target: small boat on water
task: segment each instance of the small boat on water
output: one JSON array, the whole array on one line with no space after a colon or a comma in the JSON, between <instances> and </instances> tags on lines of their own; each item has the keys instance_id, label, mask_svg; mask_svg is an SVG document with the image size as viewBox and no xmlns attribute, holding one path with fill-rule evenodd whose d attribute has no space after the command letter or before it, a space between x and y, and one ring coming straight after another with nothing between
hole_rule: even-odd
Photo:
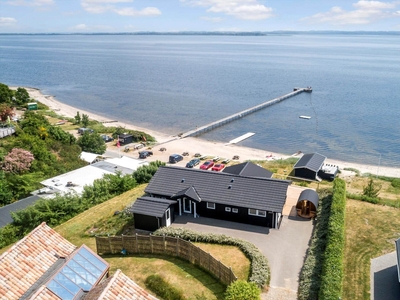
<instances>
[{"instance_id":1,"label":"small boat on water","mask_svg":"<svg viewBox=\"0 0 400 300\"><path fill-rule=\"evenodd\" d=\"M311 119L311 117L309 116L301 116L298 118L307 119Z\"/></svg>"}]
</instances>

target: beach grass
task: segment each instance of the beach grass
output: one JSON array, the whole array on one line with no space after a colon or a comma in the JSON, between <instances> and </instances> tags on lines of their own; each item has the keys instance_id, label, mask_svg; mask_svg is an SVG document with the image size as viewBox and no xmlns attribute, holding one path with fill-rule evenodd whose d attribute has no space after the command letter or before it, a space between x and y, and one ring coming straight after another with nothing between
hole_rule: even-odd
<instances>
[{"instance_id":1,"label":"beach grass","mask_svg":"<svg viewBox=\"0 0 400 300\"><path fill-rule=\"evenodd\" d=\"M145 287L144 283L147 277L152 274L158 274L163 276L170 283L179 287L184 291L184 295L190 299L195 299L199 296L204 296L204 299L222 299L226 287L208 273L201 270L195 266L189 263L176 258L165 256L139 255L131 255L123 258L118 256L104 256L105 260L109 262L111 266L111 273L115 272L117 269L121 269L126 275L136 281L140 286ZM59 233L78 247L84 243L96 252L96 248L94 234L111 235L124 233L125 234L129 233L132 228L132 219L127 218L122 214L113 214L117 211L121 211L138 197L142 196L146 185L142 185L110 200L96 206L60 225L54 228ZM213 245L198 243L200 247L214 256L226 265L231 266L235 274L241 279L247 280L250 268L250 262L237 247L220 245Z\"/></svg>"},{"instance_id":2,"label":"beach grass","mask_svg":"<svg viewBox=\"0 0 400 300\"><path fill-rule=\"evenodd\" d=\"M399 238L400 219L398 218L400 210L396 208L373 204L363 202L354 200L347 200L346 213L346 240L344 262L345 276L343 282L343 299L370 299L370 264L371 259L395 250L394 240Z\"/></svg>"}]
</instances>

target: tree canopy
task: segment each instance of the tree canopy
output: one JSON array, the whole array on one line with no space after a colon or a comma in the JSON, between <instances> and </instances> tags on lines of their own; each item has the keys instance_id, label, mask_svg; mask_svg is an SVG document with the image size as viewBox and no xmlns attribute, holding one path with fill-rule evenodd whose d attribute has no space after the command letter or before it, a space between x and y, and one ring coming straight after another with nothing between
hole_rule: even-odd
<instances>
[{"instance_id":1,"label":"tree canopy","mask_svg":"<svg viewBox=\"0 0 400 300\"><path fill-rule=\"evenodd\" d=\"M106 145L102 137L97 133L91 133L85 132L82 136L78 138L77 142L78 144L82 149L84 151L97 154L103 154L106 150Z\"/></svg>"},{"instance_id":2,"label":"tree canopy","mask_svg":"<svg viewBox=\"0 0 400 300\"><path fill-rule=\"evenodd\" d=\"M13 92L7 85L0 83L0 103L10 103L12 102Z\"/></svg>"}]
</instances>

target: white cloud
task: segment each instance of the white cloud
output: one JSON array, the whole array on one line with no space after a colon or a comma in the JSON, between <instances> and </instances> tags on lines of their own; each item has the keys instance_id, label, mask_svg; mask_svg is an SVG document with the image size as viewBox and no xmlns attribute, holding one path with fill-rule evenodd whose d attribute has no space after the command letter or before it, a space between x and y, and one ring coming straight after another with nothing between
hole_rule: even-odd
<instances>
[{"instance_id":1,"label":"white cloud","mask_svg":"<svg viewBox=\"0 0 400 300\"><path fill-rule=\"evenodd\" d=\"M201 17L201 21L202 20L215 23L221 22L223 19L219 17L211 17L203 16L205 17Z\"/></svg>"},{"instance_id":2,"label":"white cloud","mask_svg":"<svg viewBox=\"0 0 400 300\"><path fill-rule=\"evenodd\" d=\"M353 24L357 25L368 24L375 22L379 20L384 19L395 17L400 15L394 10L396 7L398 2L389 2L371 1L361 0L356 3L352 3L356 10L347 11L339 7L332 7L328 12L324 12L316 14L312 16L301 19L301 21L304 21L312 23L328 23L336 25L344 25Z\"/></svg>"},{"instance_id":3,"label":"white cloud","mask_svg":"<svg viewBox=\"0 0 400 300\"><path fill-rule=\"evenodd\" d=\"M161 11L155 7L146 7L140 10L138 10L132 7L119 7L118 4L123 3L127 3L134 2L131 0L81 0L81 5L87 12L95 14L99 14L107 12L113 12L123 16L131 16L135 17L140 16L153 16L160 15Z\"/></svg>"},{"instance_id":4,"label":"white cloud","mask_svg":"<svg viewBox=\"0 0 400 300\"><path fill-rule=\"evenodd\" d=\"M262 20L267 19L273 16L273 9L262 4L260 4L258 0L186 0L188 1L182 0L180 1L195 6L208 7L207 12L217 13L221 13L225 14L230 15L238 19L247 20Z\"/></svg>"},{"instance_id":5,"label":"white cloud","mask_svg":"<svg viewBox=\"0 0 400 300\"><path fill-rule=\"evenodd\" d=\"M14 0L10 1L5 2L10 5L19 6L41 7L45 6L52 5L54 4L54 0Z\"/></svg>"},{"instance_id":6,"label":"white cloud","mask_svg":"<svg viewBox=\"0 0 400 300\"><path fill-rule=\"evenodd\" d=\"M109 26L99 25L93 26L89 26L85 24L78 24L78 25L71 27L72 32L73 31L80 32L97 32L102 31L104 32L113 30L113 28Z\"/></svg>"},{"instance_id":7,"label":"white cloud","mask_svg":"<svg viewBox=\"0 0 400 300\"><path fill-rule=\"evenodd\" d=\"M9 17L0 17L0 27L3 27L15 25L17 22L17 20L13 18Z\"/></svg>"}]
</instances>

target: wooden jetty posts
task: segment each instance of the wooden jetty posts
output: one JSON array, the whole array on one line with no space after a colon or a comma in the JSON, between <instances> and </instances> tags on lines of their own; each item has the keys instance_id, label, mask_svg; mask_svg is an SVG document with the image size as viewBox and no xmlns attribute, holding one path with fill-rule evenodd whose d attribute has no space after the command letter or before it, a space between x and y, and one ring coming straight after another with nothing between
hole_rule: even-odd
<instances>
[{"instance_id":1,"label":"wooden jetty posts","mask_svg":"<svg viewBox=\"0 0 400 300\"><path fill-rule=\"evenodd\" d=\"M312 87L301 88L295 87L293 91L289 93L260 104L239 112L219 120L213 122L182 134L178 137L182 138L201 135L202 134L209 131L238 119L242 118L245 116L265 108L289 98L304 92L312 92Z\"/></svg>"}]
</instances>

